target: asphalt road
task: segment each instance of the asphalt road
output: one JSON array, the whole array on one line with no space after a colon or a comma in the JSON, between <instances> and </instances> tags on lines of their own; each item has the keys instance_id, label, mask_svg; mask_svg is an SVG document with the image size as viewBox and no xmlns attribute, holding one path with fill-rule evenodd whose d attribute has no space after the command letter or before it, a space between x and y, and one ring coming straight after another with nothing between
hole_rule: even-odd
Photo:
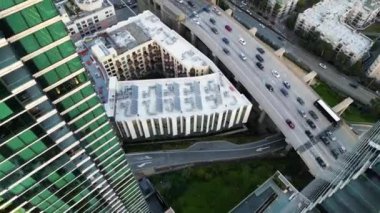
<instances>
[{"instance_id":1,"label":"asphalt road","mask_svg":"<svg viewBox=\"0 0 380 213\"><path fill-rule=\"evenodd\" d=\"M260 21L254 18L244 11L236 7L232 7L233 12L235 18L245 26L250 28L254 27L258 29L257 33L263 36L268 39L273 43L277 45L285 48L287 52L291 53L296 56L318 74L319 78L342 93L347 95L360 102L364 104L370 104L371 100L380 97L379 95L372 91L371 91L360 85L355 89L349 85L352 83L357 84L354 80L347 76L341 73L333 66L325 62L320 58L310 53L306 50L299 46L288 41L284 39L278 39L284 37L271 29L262 25L261 21L265 22L260 17ZM327 65L326 69L321 68L319 65L321 62ZM280 30L286 31L286 29L279 29L277 30L282 31Z\"/></svg>"},{"instance_id":2,"label":"asphalt road","mask_svg":"<svg viewBox=\"0 0 380 213\"><path fill-rule=\"evenodd\" d=\"M263 71L256 67L257 60L255 56L259 52L255 49L261 46L260 42L253 38L248 31L233 19L224 13L218 15L212 11L208 12L202 11L208 4L200 0L192 2L196 3L195 7L191 7L185 3L182 4L175 0L171 0L171 3L181 10L188 17L184 23L202 42L212 50L219 60L224 61L227 68L232 71L236 78L250 93L270 117L285 136L288 143L293 146L296 150L310 140L305 133L305 129L309 129L314 135L318 135L326 130L330 125L326 118L314 107L313 103L319 98L317 94L300 79L296 76L273 54L269 51L262 55L264 59L264 69ZM331 175L327 170L331 170L336 169L336 161L331 155L330 149L321 143L315 143L299 154L308 166L312 174L328 179ZM315 130L311 130L307 124L305 119L297 112L298 108L307 111L312 110L318 114L319 119L315 123L317 127ZM280 91L283 86L282 80L288 81L291 85L291 89L287 90L289 94L286 98ZM325 170L316 162L316 157L321 157L328 166ZM289 119L296 125L294 129L289 128L284 120ZM302 107L296 100L297 97L302 97L305 103ZM277 78L272 74L272 70L277 70L281 77ZM273 93L267 90L266 84L272 85L274 89ZM244 53L247 57L246 61L242 60L238 55ZM229 40L229 45L225 44L222 40L223 36ZM223 53L223 47L228 48L231 54ZM225 28L226 24L232 28L232 32L228 32ZM239 41L240 37L244 39L246 44L242 45ZM215 27L219 33L214 33L210 27ZM211 18L215 19L215 25L208 20ZM194 16L193 11L197 11L198 17Z\"/></svg>"},{"instance_id":3,"label":"asphalt road","mask_svg":"<svg viewBox=\"0 0 380 213\"><path fill-rule=\"evenodd\" d=\"M274 138L246 144L238 145L225 141L199 142L186 149L166 151L148 152L127 154L126 157L134 172L143 172L147 170L157 169L190 164L210 162L232 160L266 155L284 149L287 145L282 137L278 138Z\"/></svg>"}]
</instances>

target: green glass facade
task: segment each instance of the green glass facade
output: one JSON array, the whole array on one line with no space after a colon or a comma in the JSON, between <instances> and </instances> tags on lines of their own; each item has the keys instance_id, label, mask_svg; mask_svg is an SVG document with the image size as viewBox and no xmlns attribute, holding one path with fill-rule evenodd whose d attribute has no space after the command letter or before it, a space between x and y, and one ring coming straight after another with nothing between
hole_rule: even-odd
<instances>
[{"instance_id":1,"label":"green glass facade","mask_svg":"<svg viewBox=\"0 0 380 213\"><path fill-rule=\"evenodd\" d=\"M24 211L31 212L149 212L148 207L127 162L119 141L90 82L79 58L76 54L74 45L69 39L64 25L61 21L52 0L0 0L0 212Z\"/></svg>"}]
</instances>

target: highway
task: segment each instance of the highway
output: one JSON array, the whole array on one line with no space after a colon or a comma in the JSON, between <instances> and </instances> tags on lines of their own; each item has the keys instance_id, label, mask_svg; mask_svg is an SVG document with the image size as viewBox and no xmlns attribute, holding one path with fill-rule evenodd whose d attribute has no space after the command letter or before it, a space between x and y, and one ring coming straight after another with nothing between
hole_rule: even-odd
<instances>
[{"instance_id":1,"label":"highway","mask_svg":"<svg viewBox=\"0 0 380 213\"><path fill-rule=\"evenodd\" d=\"M363 104L371 104L371 100L379 98L379 95L371 91L360 85L356 89L351 86L350 87L350 83L357 84L354 80L347 76L339 72L334 66L329 64L325 62L320 58L314 55L305 49L299 46L295 42L284 39L283 40L283 36L289 37L289 33L287 33L287 29L283 28L276 28L281 34L272 29L268 27L263 27L261 22L265 23L265 19L257 17L257 20L244 11L237 7L232 6L233 14L234 18L250 29L254 27L258 30L257 34L259 34L270 40L271 42L280 47L284 47L288 53L297 56L297 58L308 66L317 73L320 78L329 85L357 101L361 102ZM321 68L318 64L321 62L327 65L326 69ZM254 16L259 16L254 13L251 14Z\"/></svg>"},{"instance_id":2,"label":"highway","mask_svg":"<svg viewBox=\"0 0 380 213\"><path fill-rule=\"evenodd\" d=\"M263 47L260 43L250 35L248 31L233 19L223 12L219 15L212 11L207 12L202 9L207 6L207 3L200 1L192 1L197 4L193 7L185 3L180 3L176 0L171 0L172 4L188 16L184 23L202 42L212 50L214 55L225 64L226 67L233 72L235 79L241 83L250 93L285 136L287 142L293 146L296 150L304 145L309 139L305 133L305 130L310 130L314 135L318 135L328 128L330 124L322 114L314 107L313 103L319 98L317 94L300 79L296 76L273 54L268 49L264 55L262 53L264 69L263 71L256 67L257 60L254 55L258 54L257 47ZM329 148L320 143L314 143L314 145L309 147L301 153L299 153L301 157L309 167L312 174L319 176L329 175L326 169L321 168L316 161L315 157L321 157L330 168L336 168L335 159L331 156ZM306 111L312 110L317 113L319 119L314 121L317 127L314 131L310 128L303 117L298 113L298 109ZM290 94L286 98L279 90L284 87L282 81L284 80L288 81L292 87L286 91ZM295 124L295 128L291 129L284 120L289 119ZM265 84L269 84L273 86L274 90L273 92L268 91ZM299 104L295 98L300 97L305 101L304 105ZM239 56L242 52L247 56L247 60L243 61ZM272 73L272 70L276 70L281 76L277 78ZM226 24L232 28L232 32L228 32L225 28ZM229 41L228 45L221 40L225 36ZM246 44L242 45L239 41L240 37L244 39ZM217 34L212 31L210 27L215 27L219 33ZM223 48L229 49L229 54L223 53ZM215 24L210 22L210 18L215 19ZM193 11L198 13L198 18L194 16Z\"/></svg>"},{"instance_id":3,"label":"highway","mask_svg":"<svg viewBox=\"0 0 380 213\"><path fill-rule=\"evenodd\" d=\"M135 173L144 173L144 171L154 170L158 170L161 168L165 168L202 163L231 160L267 155L280 150L284 149L287 145L283 137L278 137L274 138L270 138L263 140L246 144L238 145L225 141L198 142L186 149L138 153L132 153L126 155L128 161Z\"/></svg>"}]
</instances>

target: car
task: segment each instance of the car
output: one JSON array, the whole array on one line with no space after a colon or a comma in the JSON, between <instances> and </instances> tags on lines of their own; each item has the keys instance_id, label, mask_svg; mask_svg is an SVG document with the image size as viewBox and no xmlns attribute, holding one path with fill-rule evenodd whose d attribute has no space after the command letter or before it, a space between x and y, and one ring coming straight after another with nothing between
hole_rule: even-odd
<instances>
[{"instance_id":1,"label":"car","mask_svg":"<svg viewBox=\"0 0 380 213\"><path fill-rule=\"evenodd\" d=\"M215 24L216 23L215 19L211 18L208 20L213 24Z\"/></svg>"},{"instance_id":2,"label":"car","mask_svg":"<svg viewBox=\"0 0 380 213\"><path fill-rule=\"evenodd\" d=\"M242 38L239 38L239 43L242 45L246 45L246 41Z\"/></svg>"},{"instance_id":3,"label":"car","mask_svg":"<svg viewBox=\"0 0 380 213\"><path fill-rule=\"evenodd\" d=\"M246 61L247 59L247 58L244 53L240 53L239 56L241 59L241 60Z\"/></svg>"},{"instance_id":4,"label":"car","mask_svg":"<svg viewBox=\"0 0 380 213\"><path fill-rule=\"evenodd\" d=\"M199 16L197 12L198 11L193 11L192 14L194 17L199 18Z\"/></svg>"},{"instance_id":5,"label":"car","mask_svg":"<svg viewBox=\"0 0 380 213\"><path fill-rule=\"evenodd\" d=\"M271 92L273 92L274 89L273 88L270 84L266 83L268 84L265 84L266 88Z\"/></svg>"},{"instance_id":6,"label":"car","mask_svg":"<svg viewBox=\"0 0 380 213\"><path fill-rule=\"evenodd\" d=\"M228 45L229 44L229 40L227 38L223 37L222 40L224 43Z\"/></svg>"},{"instance_id":7,"label":"car","mask_svg":"<svg viewBox=\"0 0 380 213\"><path fill-rule=\"evenodd\" d=\"M204 7L203 10L204 11L208 13L210 13L210 9L208 7Z\"/></svg>"},{"instance_id":8,"label":"car","mask_svg":"<svg viewBox=\"0 0 380 213\"><path fill-rule=\"evenodd\" d=\"M286 122L291 129L294 129L295 127L294 123L289 119L286 119Z\"/></svg>"},{"instance_id":9,"label":"car","mask_svg":"<svg viewBox=\"0 0 380 213\"><path fill-rule=\"evenodd\" d=\"M258 54L255 55L255 57L259 60L257 61L263 62L265 60Z\"/></svg>"},{"instance_id":10,"label":"car","mask_svg":"<svg viewBox=\"0 0 380 213\"><path fill-rule=\"evenodd\" d=\"M312 120L308 119L306 121L309 126L313 129L317 128L316 127L316 126Z\"/></svg>"},{"instance_id":11,"label":"car","mask_svg":"<svg viewBox=\"0 0 380 213\"><path fill-rule=\"evenodd\" d=\"M284 80L283 82L282 82L285 88L290 89L291 87L289 82Z\"/></svg>"},{"instance_id":12,"label":"car","mask_svg":"<svg viewBox=\"0 0 380 213\"><path fill-rule=\"evenodd\" d=\"M338 149L342 154L346 152L346 149L342 144Z\"/></svg>"},{"instance_id":13,"label":"car","mask_svg":"<svg viewBox=\"0 0 380 213\"><path fill-rule=\"evenodd\" d=\"M306 112L303 110L299 109L296 111L300 114L298 115L301 115L301 117L306 118Z\"/></svg>"},{"instance_id":14,"label":"car","mask_svg":"<svg viewBox=\"0 0 380 213\"><path fill-rule=\"evenodd\" d=\"M281 88L280 90L282 94L286 97L288 96L288 92L285 88Z\"/></svg>"},{"instance_id":15,"label":"car","mask_svg":"<svg viewBox=\"0 0 380 213\"><path fill-rule=\"evenodd\" d=\"M358 88L358 84L356 83L350 82L349 84L352 88L357 89Z\"/></svg>"},{"instance_id":16,"label":"car","mask_svg":"<svg viewBox=\"0 0 380 213\"><path fill-rule=\"evenodd\" d=\"M332 156L336 159L337 159L339 155L339 151L335 149L332 149L331 152Z\"/></svg>"},{"instance_id":17,"label":"car","mask_svg":"<svg viewBox=\"0 0 380 213\"><path fill-rule=\"evenodd\" d=\"M195 6L193 2L189 0L188 2L187 0L187 4L191 7L195 7Z\"/></svg>"},{"instance_id":18,"label":"car","mask_svg":"<svg viewBox=\"0 0 380 213\"><path fill-rule=\"evenodd\" d=\"M265 53L264 49L263 49L259 47L257 49L259 53L264 54Z\"/></svg>"},{"instance_id":19,"label":"car","mask_svg":"<svg viewBox=\"0 0 380 213\"><path fill-rule=\"evenodd\" d=\"M221 13L216 7L212 7L214 8L212 9L214 13L218 14L216 15L221 15Z\"/></svg>"},{"instance_id":20,"label":"car","mask_svg":"<svg viewBox=\"0 0 380 213\"><path fill-rule=\"evenodd\" d=\"M211 27L211 31L216 34L219 34L218 30L214 27Z\"/></svg>"},{"instance_id":21,"label":"car","mask_svg":"<svg viewBox=\"0 0 380 213\"><path fill-rule=\"evenodd\" d=\"M272 69L272 74L274 77L279 78L280 76L281 75L277 72L279 71L273 70Z\"/></svg>"},{"instance_id":22,"label":"car","mask_svg":"<svg viewBox=\"0 0 380 213\"><path fill-rule=\"evenodd\" d=\"M305 103L301 97L297 97L296 101L297 99L297 101L300 105L304 105Z\"/></svg>"},{"instance_id":23,"label":"car","mask_svg":"<svg viewBox=\"0 0 380 213\"><path fill-rule=\"evenodd\" d=\"M198 19L194 18L192 20L198 25L200 25L200 23Z\"/></svg>"},{"instance_id":24,"label":"car","mask_svg":"<svg viewBox=\"0 0 380 213\"><path fill-rule=\"evenodd\" d=\"M326 135L328 136L332 136L333 132L332 134L332 131L328 131L330 130L326 131Z\"/></svg>"},{"instance_id":25,"label":"car","mask_svg":"<svg viewBox=\"0 0 380 213\"><path fill-rule=\"evenodd\" d=\"M327 67L325 64L321 63L319 63L319 66L324 69L328 68Z\"/></svg>"},{"instance_id":26,"label":"car","mask_svg":"<svg viewBox=\"0 0 380 213\"><path fill-rule=\"evenodd\" d=\"M230 53L230 52L227 48L223 48L223 50L228 56Z\"/></svg>"},{"instance_id":27,"label":"car","mask_svg":"<svg viewBox=\"0 0 380 213\"><path fill-rule=\"evenodd\" d=\"M259 69L263 70L264 66L259 62L257 62L256 65Z\"/></svg>"},{"instance_id":28,"label":"car","mask_svg":"<svg viewBox=\"0 0 380 213\"><path fill-rule=\"evenodd\" d=\"M323 135L321 136L320 137L321 141L326 145L329 145L330 143L330 141L329 141L327 136Z\"/></svg>"},{"instance_id":29,"label":"car","mask_svg":"<svg viewBox=\"0 0 380 213\"><path fill-rule=\"evenodd\" d=\"M260 22L259 26L264 29L265 29L265 26L261 23Z\"/></svg>"},{"instance_id":30,"label":"car","mask_svg":"<svg viewBox=\"0 0 380 213\"><path fill-rule=\"evenodd\" d=\"M313 110L309 110L309 113L311 117L315 120L318 120L319 117L318 116Z\"/></svg>"},{"instance_id":31,"label":"car","mask_svg":"<svg viewBox=\"0 0 380 213\"><path fill-rule=\"evenodd\" d=\"M282 41L284 40L285 39L279 36L277 38L281 41Z\"/></svg>"},{"instance_id":32,"label":"car","mask_svg":"<svg viewBox=\"0 0 380 213\"><path fill-rule=\"evenodd\" d=\"M183 3L185 1L181 0L178 0L179 3Z\"/></svg>"},{"instance_id":33,"label":"car","mask_svg":"<svg viewBox=\"0 0 380 213\"><path fill-rule=\"evenodd\" d=\"M229 25L225 25L225 29L230 32L232 31L232 29Z\"/></svg>"},{"instance_id":34,"label":"car","mask_svg":"<svg viewBox=\"0 0 380 213\"><path fill-rule=\"evenodd\" d=\"M325 162L320 158L322 157L316 157L316 160L321 167L324 168L327 166Z\"/></svg>"},{"instance_id":35,"label":"car","mask_svg":"<svg viewBox=\"0 0 380 213\"><path fill-rule=\"evenodd\" d=\"M313 136L310 130L305 130L305 134L311 139L313 138Z\"/></svg>"}]
</instances>

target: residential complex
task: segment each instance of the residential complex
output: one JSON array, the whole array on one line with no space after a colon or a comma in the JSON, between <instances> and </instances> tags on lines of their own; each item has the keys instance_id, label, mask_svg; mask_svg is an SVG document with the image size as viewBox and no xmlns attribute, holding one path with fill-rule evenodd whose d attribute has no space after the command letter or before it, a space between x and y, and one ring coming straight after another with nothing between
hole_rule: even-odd
<instances>
[{"instance_id":1,"label":"residential complex","mask_svg":"<svg viewBox=\"0 0 380 213\"><path fill-rule=\"evenodd\" d=\"M215 64L183 38L164 24L151 11L145 11L139 15L118 23L95 36L86 38L84 44L90 51L94 60L108 80L109 91L106 106L108 114L116 123L122 136L127 139L148 138L155 136L169 137L207 134L238 127L247 122L252 106L250 102L232 85L216 66ZM159 75L165 78L146 80L137 80L153 74Z\"/></svg>"},{"instance_id":2,"label":"residential complex","mask_svg":"<svg viewBox=\"0 0 380 213\"><path fill-rule=\"evenodd\" d=\"M363 13L368 10L363 10L362 12L358 12L360 7L352 1L342 0L325 0L314 5L313 7L306 10L298 16L295 27L295 31L311 32L315 31L320 33L320 38L331 44L336 52L340 52L348 56L351 62L353 63L359 60L369 51L373 44L372 40L361 33L347 23L347 21L356 25L360 22L352 13L362 14L361 17L367 16ZM375 13L371 13L371 17L375 15ZM370 2L369 0L365 2ZM351 18L353 18L351 22Z\"/></svg>"},{"instance_id":3,"label":"residential complex","mask_svg":"<svg viewBox=\"0 0 380 213\"><path fill-rule=\"evenodd\" d=\"M368 69L367 71L367 75L372 78L374 78L378 81L380 81L380 54L372 63Z\"/></svg>"},{"instance_id":4,"label":"residential complex","mask_svg":"<svg viewBox=\"0 0 380 213\"><path fill-rule=\"evenodd\" d=\"M147 206L128 163L120 143L90 82L67 32L54 5L51 0L38 0L18 1L9 0L0 2L0 182L0 212L13 212L17 211L38 212L148 212Z\"/></svg>"},{"instance_id":5,"label":"residential complex","mask_svg":"<svg viewBox=\"0 0 380 213\"><path fill-rule=\"evenodd\" d=\"M366 27L375 22L376 18L379 17L380 13L380 1L376 0L361 0L354 2L352 7L350 7L348 12L344 15L345 21L347 23L353 27L358 29L362 29Z\"/></svg>"},{"instance_id":6,"label":"residential complex","mask_svg":"<svg viewBox=\"0 0 380 213\"><path fill-rule=\"evenodd\" d=\"M72 39L77 40L94 33L99 30L104 29L112 25L117 23L116 13L114 7L110 1L110 0L59 0L56 4L57 7L62 19L68 30Z\"/></svg>"},{"instance_id":7,"label":"residential complex","mask_svg":"<svg viewBox=\"0 0 380 213\"><path fill-rule=\"evenodd\" d=\"M287 15L295 9L298 2L298 0L267 0L263 1L259 0L261 1L251 1L250 3L252 7L257 7L255 6L261 5L264 12L268 15L272 16L276 18L280 18Z\"/></svg>"}]
</instances>

